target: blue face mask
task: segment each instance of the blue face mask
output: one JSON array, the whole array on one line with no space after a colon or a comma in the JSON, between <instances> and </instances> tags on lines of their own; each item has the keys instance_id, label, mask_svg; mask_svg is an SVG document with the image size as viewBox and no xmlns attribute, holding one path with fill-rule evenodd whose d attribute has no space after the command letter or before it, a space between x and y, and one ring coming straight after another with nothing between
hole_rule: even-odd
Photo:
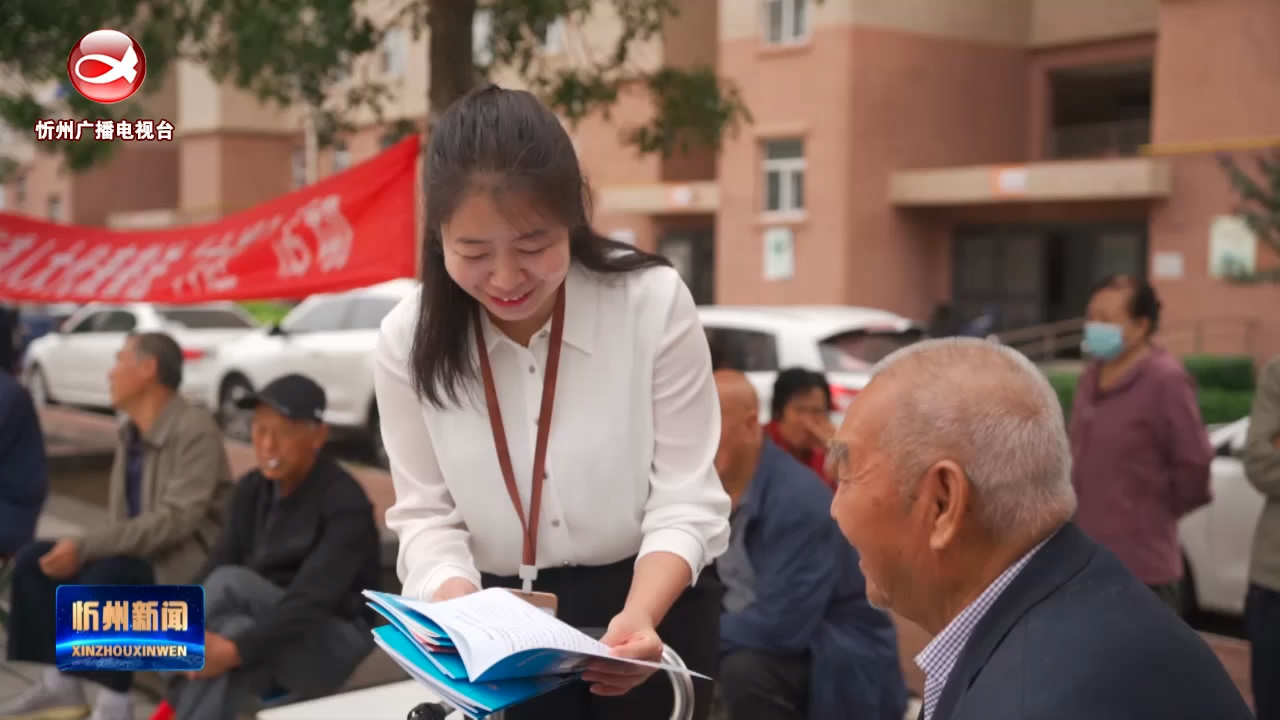
<instances>
[{"instance_id":1,"label":"blue face mask","mask_svg":"<svg viewBox=\"0 0 1280 720\"><path fill-rule=\"evenodd\" d=\"M1106 360L1115 358L1123 351L1124 347L1123 329L1120 325L1111 323L1086 322L1084 328L1084 337L1082 343L1082 350L1100 359Z\"/></svg>"}]
</instances>

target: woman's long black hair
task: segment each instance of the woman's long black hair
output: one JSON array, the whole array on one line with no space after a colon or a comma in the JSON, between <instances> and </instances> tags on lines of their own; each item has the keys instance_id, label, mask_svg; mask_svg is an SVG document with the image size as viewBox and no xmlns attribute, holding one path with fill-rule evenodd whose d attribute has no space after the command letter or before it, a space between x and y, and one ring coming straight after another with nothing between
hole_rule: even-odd
<instances>
[{"instance_id":1,"label":"woman's long black hair","mask_svg":"<svg viewBox=\"0 0 1280 720\"><path fill-rule=\"evenodd\" d=\"M476 301L448 275L445 267L440 229L468 194L480 190L525 198L569 229L571 260L591 271L608 274L624 273L656 266L670 266L669 260L602 236L590 227L590 195L572 141L556 116L529 93L490 86L473 91L446 109L433 128L427 148L425 246L422 256L422 299L411 352L414 386L419 396L437 408L459 403L459 391L478 376L473 352Z\"/></svg>"}]
</instances>

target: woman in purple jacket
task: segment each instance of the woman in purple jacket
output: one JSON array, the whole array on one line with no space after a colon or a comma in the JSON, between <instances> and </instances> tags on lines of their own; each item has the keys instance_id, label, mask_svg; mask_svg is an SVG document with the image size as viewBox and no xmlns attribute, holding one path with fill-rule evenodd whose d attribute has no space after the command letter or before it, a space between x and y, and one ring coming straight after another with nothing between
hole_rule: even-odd
<instances>
[{"instance_id":1,"label":"woman in purple jacket","mask_svg":"<svg viewBox=\"0 0 1280 720\"><path fill-rule=\"evenodd\" d=\"M1073 482L1080 502L1076 522L1092 538L1112 551L1131 571L1177 613L1182 614L1187 600L1182 593L1183 565L1177 532L1179 518L1210 502L1210 466L1214 455L1198 408L1195 384L1179 359L1151 341L1159 322L1160 303L1150 284L1128 275L1113 275L1097 286L1088 305L1083 348L1093 359L1082 376L1075 395L1070 430L1073 459Z\"/></svg>"}]
</instances>

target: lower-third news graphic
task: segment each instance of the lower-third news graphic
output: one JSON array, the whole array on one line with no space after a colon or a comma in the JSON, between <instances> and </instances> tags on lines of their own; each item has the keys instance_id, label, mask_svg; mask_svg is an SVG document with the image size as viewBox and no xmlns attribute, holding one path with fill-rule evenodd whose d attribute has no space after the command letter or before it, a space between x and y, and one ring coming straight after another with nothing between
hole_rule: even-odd
<instances>
[{"instance_id":1,"label":"lower-third news graphic","mask_svg":"<svg viewBox=\"0 0 1280 720\"><path fill-rule=\"evenodd\" d=\"M65 671L197 671L203 669L205 648L204 589L200 586L63 585L58 587L56 597L56 662L59 669Z\"/></svg>"}]
</instances>

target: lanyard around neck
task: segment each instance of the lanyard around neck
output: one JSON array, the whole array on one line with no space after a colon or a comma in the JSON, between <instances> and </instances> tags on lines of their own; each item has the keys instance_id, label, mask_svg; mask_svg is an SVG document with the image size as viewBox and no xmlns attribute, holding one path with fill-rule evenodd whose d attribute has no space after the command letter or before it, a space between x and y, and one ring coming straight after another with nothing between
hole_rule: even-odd
<instances>
[{"instance_id":1,"label":"lanyard around neck","mask_svg":"<svg viewBox=\"0 0 1280 720\"><path fill-rule=\"evenodd\" d=\"M549 436L564 328L565 304L565 290L563 284L556 294L541 402L537 423L537 438L534 452L529 511L526 517L515 480L512 462L499 406L495 381L484 337L479 310L475 322L478 351L488 413L499 464L510 499L522 526L523 544L520 574L524 591L531 592L533 580L537 577L536 559L538 526Z\"/></svg>"}]
</instances>

